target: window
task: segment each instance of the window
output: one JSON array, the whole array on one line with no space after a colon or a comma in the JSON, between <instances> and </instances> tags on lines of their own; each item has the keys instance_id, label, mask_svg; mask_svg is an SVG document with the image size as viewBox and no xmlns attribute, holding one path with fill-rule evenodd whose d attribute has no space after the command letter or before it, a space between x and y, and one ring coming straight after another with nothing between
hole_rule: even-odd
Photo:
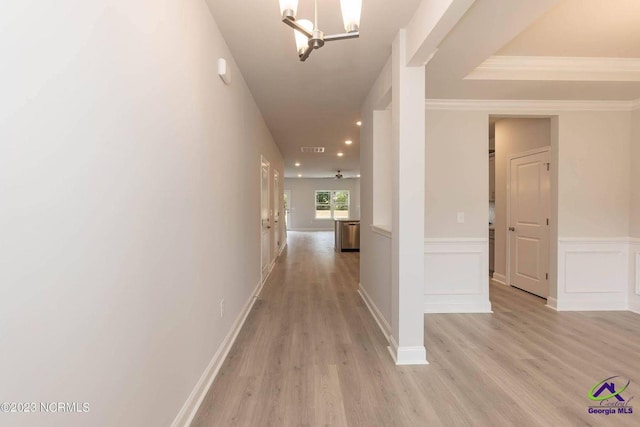
<instances>
[{"instance_id":1,"label":"window","mask_svg":"<svg viewBox=\"0 0 640 427\"><path fill-rule=\"evenodd\" d=\"M315 192L315 219L344 219L349 218L349 191L345 190L341 190L327 191L321 190Z\"/></svg>"}]
</instances>

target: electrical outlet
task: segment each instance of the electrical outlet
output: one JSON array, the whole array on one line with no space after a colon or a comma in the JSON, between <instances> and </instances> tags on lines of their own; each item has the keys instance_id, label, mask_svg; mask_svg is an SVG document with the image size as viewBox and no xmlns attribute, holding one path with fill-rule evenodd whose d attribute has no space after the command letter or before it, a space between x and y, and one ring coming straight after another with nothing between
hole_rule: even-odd
<instances>
[{"instance_id":1,"label":"electrical outlet","mask_svg":"<svg viewBox=\"0 0 640 427\"><path fill-rule=\"evenodd\" d=\"M465 213L463 212L458 212L457 215L457 221L460 225L461 224L465 222Z\"/></svg>"},{"instance_id":2,"label":"electrical outlet","mask_svg":"<svg viewBox=\"0 0 640 427\"><path fill-rule=\"evenodd\" d=\"M224 300L223 298L220 302L220 317L223 318L224 316Z\"/></svg>"}]
</instances>

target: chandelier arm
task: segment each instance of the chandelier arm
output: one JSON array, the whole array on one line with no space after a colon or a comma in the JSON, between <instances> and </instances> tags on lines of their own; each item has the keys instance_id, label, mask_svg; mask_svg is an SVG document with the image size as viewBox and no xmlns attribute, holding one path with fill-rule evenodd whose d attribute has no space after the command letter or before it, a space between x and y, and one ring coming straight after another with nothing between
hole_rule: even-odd
<instances>
[{"instance_id":1,"label":"chandelier arm","mask_svg":"<svg viewBox=\"0 0 640 427\"><path fill-rule=\"evenodd\" d=\"M325 36L324 39L325 42L340 40L359 38L359 32L352 32L350 33L346 33L331 35Z\"/></svg>"},{"instance_id":2,"label":"chandelier arm","mask_svg":"<svg viewBox=\"0 0 640 427\"><path fill-rule=\"evenodd\" d=\"M289 17L284 17L282 21L283 22L294 29L300 32L309 38L313 37L312 36L312 33L311 33L301 26L294 20Z\"/></svg>"},{"instance_id":3,"label":"chandelier arm","mask_svg":"<svg viewBox=\"0 0 640 427\"><path fill-rule=\"evenodd\" d=\"M312 46L309 46L305 51L300 57L300 61L303 62L309 57L313 50L314 50Z\"/></svg>"}]
</instances>

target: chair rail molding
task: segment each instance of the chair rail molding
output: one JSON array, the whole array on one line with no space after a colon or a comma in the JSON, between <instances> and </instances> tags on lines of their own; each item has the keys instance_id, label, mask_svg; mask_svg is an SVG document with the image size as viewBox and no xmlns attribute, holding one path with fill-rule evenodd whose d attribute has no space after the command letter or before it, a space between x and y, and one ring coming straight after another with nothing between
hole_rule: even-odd
<instances>
[{"instance_id":1,"label":"chair rail molding","mask_svg":"<svg viewBox=\"0 0 640 427\"><path fill-rule=\"evenodd\" d=\"M370 227L371 231L374 233L390 239L392 238L392 233L391 226L383 225L377 225L371 224Z\"/></svg>"}]
</instances>

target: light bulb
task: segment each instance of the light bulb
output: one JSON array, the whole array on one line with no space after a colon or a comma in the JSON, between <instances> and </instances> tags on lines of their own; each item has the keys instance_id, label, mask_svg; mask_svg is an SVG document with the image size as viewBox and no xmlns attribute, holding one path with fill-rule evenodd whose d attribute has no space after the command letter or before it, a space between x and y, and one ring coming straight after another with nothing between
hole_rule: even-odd
<instances>
[{"instance_id":1,"label":"light bulb","mask_svg":"<svg viewBox=\"0 0 640 427\"><path fill-rule=\"evenodd\" d=\"M298 7L298 0L279 0L281 16L284 18L286 16L291 17L295 19Z\"/></svg>"},{"instance_id":2,"label":"light bulb","mask_svg":"<svg viewBox=\"0 0 640 427\"><path fill-rule=\"evenodd\" d=\"M299 31L293 29L294 33L296 42L296 47L299 55L304 54L308 47L309 40L307 36ZM310 20L302 19L297 21L296 21L300 26L306 30L311 33L313 30L313 24Z\"/></svg>"},{"instance_id":3,"label":"light bulb","mask_svg":"<svg viewBox=\"0 0 640 427\"><path fill-rule=\"evenodd\" d=\"M362 4L362 0L341 0L341 7L345 31L348 33L359 31L361 12Z\"/></svg>"}]
</instances>

